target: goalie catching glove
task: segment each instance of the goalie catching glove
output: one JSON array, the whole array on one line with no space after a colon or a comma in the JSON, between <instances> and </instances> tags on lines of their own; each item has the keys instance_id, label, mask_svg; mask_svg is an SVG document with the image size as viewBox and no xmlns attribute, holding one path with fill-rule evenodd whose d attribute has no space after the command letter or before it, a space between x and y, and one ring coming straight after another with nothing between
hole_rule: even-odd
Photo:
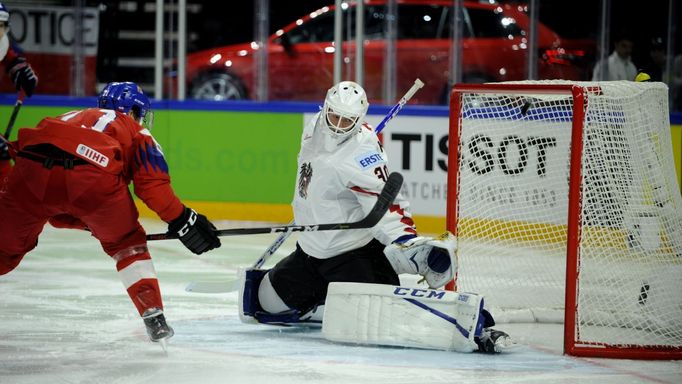
<instances>
[{"instance_id":1,"label":"goalie catching glove","mask_svg":"<svg viewBox=\"0 0 682 384\"><path fill-rule=\"evenodd\" d=\"M181 242L192 252L196 254L200 254L221 246L221 242L215 232L217 228L203 215L198 213L191 208L185 207L183 213L177 218L169 223L168 229L168 233L177 235Z\"/></svg>"},{"instance_id":2,"label":"goalie catching glove","mask_svg":"<svg viewBox=\"0 0 682 384\"><path fill-rule=\"evenodd\" d=\"M422 275L430 287L435 289L443 286L454 278L458 266L455 254L456 244L456 238L449 231L436 238L422 237L400 238L384 248L384 253L395 271L399 274L405 273Z\"/></svg>"}]
</instances>

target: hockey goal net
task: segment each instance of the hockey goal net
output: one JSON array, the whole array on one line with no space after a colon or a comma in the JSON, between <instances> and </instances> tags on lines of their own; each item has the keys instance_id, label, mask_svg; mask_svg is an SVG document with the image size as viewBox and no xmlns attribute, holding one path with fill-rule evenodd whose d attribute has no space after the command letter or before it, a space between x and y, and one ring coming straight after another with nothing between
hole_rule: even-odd
<instances>
[{"instance_id":1,"label":"hockey goal net","mask_svg":"<svg viewBox=\"0 0 682 384\"><path fill-rule=\"evenodd\" d=\"M456 85L451 92L447 220L448 229L458 236L459 273L455 284L458 290L482 293L497 322L564 322L564 353L580 356L661 359L682 359L682 203L672 151L666 85L659 83L610 82L580 83L557 81L527 82Z\"/></svg>"}]
</instances>

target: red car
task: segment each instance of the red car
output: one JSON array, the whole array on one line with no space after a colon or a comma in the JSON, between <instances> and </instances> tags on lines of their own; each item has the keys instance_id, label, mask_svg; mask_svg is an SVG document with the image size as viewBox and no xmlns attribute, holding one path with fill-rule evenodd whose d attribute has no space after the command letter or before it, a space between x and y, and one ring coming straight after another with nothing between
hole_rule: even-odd
<instances>
[{"instance_id":1,"label":"red car","mask_svg":"<svg viewBox=\"0 0 682 384\"><path fill-rule=\"evenodd\" d=\"M311 13L291 23L271 36L268 43L269 100L318 101L333 82L333 56L334 6L328 6ZM437 104L446 102L450 67L451 27L452 0L398 0L398 18L396 47L397 65L397 95L406 91L418 76L427 85L412 99L418 104ZM525 78L529 20L522 6L501 5L465 1L464 11L462 75L465 82L520 80ZM214 48L190 54L187 59L188 98L218 100L253 99L255 66L254 53L255 43L244 43ZM592 65L586 60L590 47L571 48L556 33L539 23L538 45L540 53L532 52L538 58L538 72L541 79L559 78L577 80L586 80ZM370 100L381 100L384 77L385 31L385 0L365 0L365 72L364 85ZM343 43L345 78L354 78L355 43L352 36ZM344 9L344 24L352 24L348 29L354 35L354 6Z\"/></svg>"}]
</instances>

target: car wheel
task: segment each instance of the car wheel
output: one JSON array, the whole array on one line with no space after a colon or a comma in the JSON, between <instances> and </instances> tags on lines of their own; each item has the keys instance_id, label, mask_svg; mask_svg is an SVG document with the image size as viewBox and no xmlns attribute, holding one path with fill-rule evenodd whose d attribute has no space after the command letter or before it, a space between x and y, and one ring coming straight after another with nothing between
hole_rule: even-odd
<instances>
[{"instance_id":1,"label":"car wheel","mask_svg":"<svg viewBox=\"0 0 682 384\"><path fill-rule=\"evenodd\" d=\"M226 100L241 100L246 98L246 94L240 80L234 76L227 73L218 73L215 72L202 75L192 83L190 90L190 97L194 99L219 101Z\"/></svg>"}]
</instances>

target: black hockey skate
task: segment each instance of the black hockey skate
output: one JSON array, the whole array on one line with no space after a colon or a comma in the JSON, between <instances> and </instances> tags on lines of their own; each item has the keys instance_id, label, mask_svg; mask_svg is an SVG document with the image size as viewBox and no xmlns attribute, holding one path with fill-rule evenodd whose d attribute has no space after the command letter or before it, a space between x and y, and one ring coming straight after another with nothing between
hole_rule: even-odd
<instances>
[{"instance_id":1,"label":"black hockey skate","mask_svg":"<svg viewBox=\"0 0 682 384\"><path fill-rule=\"evenodd\" d=\"M174 335L173 329L167 325L165 317L162 310L157 308L152 308L145 311L143 315L143 319L149 336L152 342L158 342L167 340Z\"/></svg>"},{"instance_id":2,"label":"black hockey skate","mask_svg":"<svg viewBox=\"0 0 682 384\"><path fill-rule=\"evenodd\" d=\"M485 328L480 338L475 338L475 341L478 346L478 352L490 354L500 353L504 350L511 348L513 344L509 335L504 332L495 330L491 328Z\"/></svg>"}]
</instances>

